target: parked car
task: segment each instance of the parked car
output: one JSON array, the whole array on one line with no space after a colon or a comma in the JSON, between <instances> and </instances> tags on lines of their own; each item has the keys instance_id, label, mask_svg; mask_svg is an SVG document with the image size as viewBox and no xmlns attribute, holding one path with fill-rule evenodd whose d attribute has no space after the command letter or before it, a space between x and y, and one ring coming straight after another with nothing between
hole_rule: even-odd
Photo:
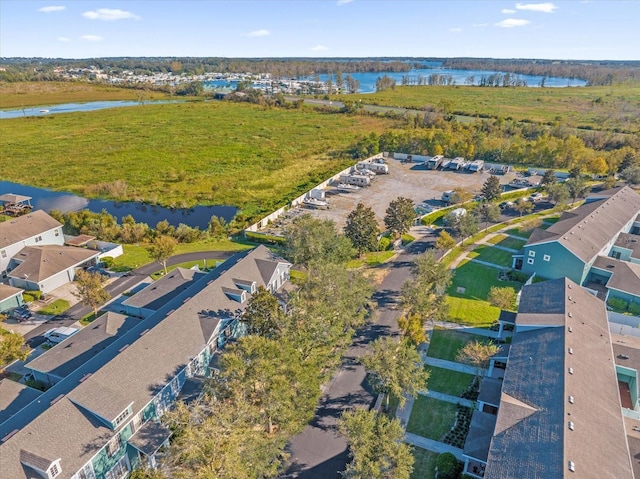
<instances>
[{"instance_id":1,"label":"parked car","mask_svg":"<svg viewBox=\"0 0 640 479\"><path fill-rule=\"evenodd\" d=\"M24 321L32 317L32 314L30 310L25 306L20 306L11 311L10 316L11 318L15 319L20 322Z\"/></svg>"},{"instance_id":2,"label":"parked car","mask_svg":"<svg viewBox=\"0 0 640 479\"><path fill-rule=\"evenodd\" d=\"M529 198L530 200L535 202L538 201L543 200L541 199L545 198L545 195L539 192L532 194Z\"/></svg>"},{"instance_id":3,"label":"parked car","mask_svg":"<svg viewBox=\"0 0 640 479\"><path fill-rule=\"evenodd\" d=\"M79 331L79 329L70 327L60 327L48 330L44 335L45 339L51 343L57 344L63 341Z\"/></svg>"},{"instance_id":4,"label":"parked car","mask_svg":"<svg viewBox=\"0 0 640 479\"><path fill-rule=\"evenodd\" d=\"M508 209L513 207L514 205L514 203L510 201L506 201L499 204L499 208L502 210Z\"/></svg>"}]
</instances>

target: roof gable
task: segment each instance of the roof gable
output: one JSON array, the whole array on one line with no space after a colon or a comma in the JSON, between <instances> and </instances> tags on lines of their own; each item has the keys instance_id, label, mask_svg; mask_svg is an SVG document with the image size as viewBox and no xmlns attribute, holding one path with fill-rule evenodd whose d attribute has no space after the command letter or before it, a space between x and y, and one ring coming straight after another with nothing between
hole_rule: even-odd
<instances>
[{"instance_id":1,"label":"roof gable","mask_svg":"<svg viewBox=\"0 0 640 479\"><path fill-rule=\"evenodd\" d=\"M99 251L90 250L82 248L71 247L55 245L45 245L43 246L28 246L24 248L14 256L14 260L20 261L19 265L7 274L8 276L21 279L27 279L33 282L40 282L69 268L80 265L99 255Z\"/></svg>"}]
</instances>

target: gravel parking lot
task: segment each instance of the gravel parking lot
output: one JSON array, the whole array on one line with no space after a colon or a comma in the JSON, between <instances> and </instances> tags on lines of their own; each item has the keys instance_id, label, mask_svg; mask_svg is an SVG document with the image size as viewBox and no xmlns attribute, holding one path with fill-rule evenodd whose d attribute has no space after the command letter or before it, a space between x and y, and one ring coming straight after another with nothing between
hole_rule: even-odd
<instances>
[{"instance_id":1,"label":"gravel parking lot","mask_svg":"<svg viewBox=\"0 0 640 479\"><path fill-rule=\"evenodd\" d=\"M315 209L302 207L301 209L317 217L330 219L336 222L339 228L343 228L347 216L356 206L360 202L372 208L382 228L384 226L383 219L387 208L390 202L400 196L412 199L416 205L426 203L435 206L446 206L440 200L442 192L459 187L475 193L480 191L483 184L489 176L487 172L473 173L458 171L427 170L422 163L405 163L392 159L387 159L389 174L374 177L370 186L354 192L342 192L330 187L325 190L326 198L329 204L329 209ZM516 177L515 172L499 177L502 184L506 184Z\"/></svg>"}]
</instances>

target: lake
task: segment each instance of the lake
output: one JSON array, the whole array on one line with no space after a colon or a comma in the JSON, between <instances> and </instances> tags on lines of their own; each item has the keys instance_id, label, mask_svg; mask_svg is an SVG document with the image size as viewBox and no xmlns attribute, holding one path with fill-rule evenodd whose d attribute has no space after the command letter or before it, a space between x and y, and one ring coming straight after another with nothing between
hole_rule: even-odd
<instances>
[{"instance_id":1,"label":"lake","mask_svg":"<svg viewBox=\"0 0 640 479\"><path fill-rule=\"evenodd\" d=\"M472 70L449 69L434 65L430 68L411 69L405 72L377 72L349 73L353 78L359 81L359 93L374 93L376 89L376 80L385 75L395 80L401 86L403 76L415 78L421 77L426 78L433 74L452 75L456 85L466 85L469 78L473 77L473 84L478 85L482 77L488 77L493 74L502 72L494 71ZM556 77L545 77L545 87L578 87L587 85L585 80ZM204 83L210 88L218 88L235 89L237 81L216 80ZM532 75L514 75L526 82L528 87L539 87L543 77ZM329 75L318 75L321 81L326 82ZM343 72L343 79L347 76ZM313 78L306 78L306 80L313 80ZM335 75L333 81L335 86ZM255 86L260 88L260 84Z\"/></svg>"},{"instance_id":2,"label":"lake","mask_svg":"<svg viewBox=\"0 0 640 479\"><path fill-rule=\"evenodd\" d=\"M54 105L45 105L20 109L0 110L0 119L4 119L15 118L25 116L45 116L53 114L89 111L119 107L128 107L141 105L141 103L136 101L94 101L85 103L70 103ZM153 104L172 103L177 101L145 101L144 104Z\"/></svg>"},{"instance_id":3,"label":"lake","mask_svg":"<svg viewBox=\"0 0 640 479\"><path fill-rule=\"evenodd\" d=\"M31 203L35 209L41 209L47 211L57 209L65 212L86 209L95 212L105 210L117 218L120 224L124 216L131 215L137 222L146 223L153 229L159 221L166 220L173 226L177 226L181 223L202 229L207 229L210 220L213 215L224 218L228 222L234 217L238 209L232 206L198 206L188 209L173 209L136 202L119 202L104 200L87 199L70 193L60 192L0 180L0 194L12 193L32 197Z\"/></svg>"}]
</instances>

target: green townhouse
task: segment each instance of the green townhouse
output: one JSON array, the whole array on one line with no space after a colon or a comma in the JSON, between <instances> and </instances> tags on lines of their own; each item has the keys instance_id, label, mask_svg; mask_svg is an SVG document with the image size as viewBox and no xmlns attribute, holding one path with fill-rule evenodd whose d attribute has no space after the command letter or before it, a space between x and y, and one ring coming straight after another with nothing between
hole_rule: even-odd
<instances>
[{"instance_id":1,"label":"green townhouse","mask_svg":"<svg viewBox=\"0 0 640 479\"><path fill-rule=\"evenodd\" d=\"M161 422L162 415L179 399L197 396L199 386L210 371L211 360L229 337L239 334L238 319L251 295L261 286L279 295L288 283L290 264L274 255L266 247L260 246L252 250L235 255L210 273L193 276L190 284L171 298L165 287L158 289L163 299L152 314L135 318L110 312L94 326L90 325L53 348L49 363L38 358L31 370L41 372L52 386L43 393L6 379L0 383L0 476L13 479L125 479L137 465L155 466L158 452L168 443L170 432ZM57 352L76 348L72 358ZM75 360L80 363L76 368L70 366ZM147 300L154 303L147 290Z\"/></svg>"},{"instance_id":2,"label":"green townhouse","mask_svg":"<svg viewBox=\"0 0 640 479\"><path fill-rule=\"evenodd\" d=\"M571 211L564 212L558 221L547 229L536 229L523 248L523 252L514 255L514 267L519 268L525 273L548 279L567 277L576 283L592 290L605 300L615 297L627 301L640 302L640 216L640 195L627 185L589 196L584 204Z\"/></svg>"}]
</instances>

